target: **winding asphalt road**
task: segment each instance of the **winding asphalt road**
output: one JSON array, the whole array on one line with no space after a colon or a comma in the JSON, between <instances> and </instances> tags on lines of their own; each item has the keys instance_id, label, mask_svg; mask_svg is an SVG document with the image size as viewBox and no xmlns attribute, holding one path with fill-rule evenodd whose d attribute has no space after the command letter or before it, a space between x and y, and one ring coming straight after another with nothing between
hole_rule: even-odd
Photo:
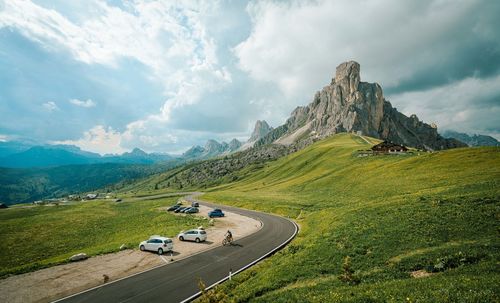
<instances>
[{"instance_id":1,"label":"winding asphalt road","mask_svg":"<svg viewBox=\"0 0 500 303\"><path fill-rule=\"evenodd\" d=\"M91 302L95 303L104 302L183 302L192 300L199 295L198 282L200 278L209 287L227 280L231 269L233 275L249 267L278 250L291 241L298 231L297 225L288 219L268 214L227 206L218 205L197 200L196 195L191 195L184 198L189 201L197 201L201 204L254 218L263 222L263 227L255 233L237 241L232 246L218 247L203 253L178 261L114 282L62 299L56 302Z\"/></svg>"}]
</instances>

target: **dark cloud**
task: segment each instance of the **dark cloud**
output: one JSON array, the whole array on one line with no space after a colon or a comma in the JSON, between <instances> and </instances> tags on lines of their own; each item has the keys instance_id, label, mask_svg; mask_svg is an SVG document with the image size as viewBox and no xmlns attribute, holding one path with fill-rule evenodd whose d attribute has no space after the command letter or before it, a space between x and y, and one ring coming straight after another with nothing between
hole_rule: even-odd
<instances>
[{"instance_id":1,"label":"dark cloud","mask_svg":"<svg viewBox=\"0 0 500 303\"><path fill-rule=\"evenodd\" d=\"M496 75L500 73L500 36L496 33L500 27L500 1L485 1L473 7L465 18L450 29L436 42L427 46L431 52L428 56L439 56L433 65L425 65L421 68L415 68L415 72L409 77L401 80L397 85L386 86L386 92L391 94L409 91L424 90L462 80L469 77L486 78ZM410 52L409 61L413 59Z\"/></svg>"}]
</instances>

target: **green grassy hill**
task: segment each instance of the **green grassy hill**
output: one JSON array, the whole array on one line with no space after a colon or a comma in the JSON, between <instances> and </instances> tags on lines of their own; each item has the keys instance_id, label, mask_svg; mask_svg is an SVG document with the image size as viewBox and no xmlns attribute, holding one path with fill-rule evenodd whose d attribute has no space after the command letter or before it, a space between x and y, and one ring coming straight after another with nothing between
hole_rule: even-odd
<instances>
[{"instance_id":1,"label":"green grassy hill","mask_svg":"<svg viewBox=\"0 0 500 303\"><path fill-rule=\"evenodd\" d=\"M104 163L102 164L72 165L43 168L6 168L0 167L0 201L9 204L26 203L41 199L61 197L70 194L75 194L98 189L113 183L112 190L118 189L136 181L137 179L146 177L163 171L172 167L175 164L153 165Z\"/></svg>"},{"instance_id":2,"label":"green grassy hill","mask_svg":"<svg viewBox=\"0 0 500 303\"><path fill-rule=\"evenodd\" d=\"M181 230L199 226L200 222L197 218L189 216L175 216L159 208L175 204L179 196L152 200L137 200L131 199L127 202L116 203L108 200L99 200L84 202L78 202L70 205L46 206L34 206L30 207L16 206L0 211L0 228L1 234L0 249L2 258L0 258L0 277L10 274L23 273L50 266L67 262L69 257L80 252L84 252L90 256L117 251L122 244L135 249L139 243L154 234L173 237Z\"/></svg>"},{"instance_id":3,"label":"green grassy hill","mask_svg":"<svg viewBox=\"0 0 500 303\"><path fill-rule=\"evenodd\" d=\"M213 188L203 199L289 216L300 224L301 230L297 238L282 251L218 288L219 292L227 293L229 300L265 302L372 302L491 302L500 300L499 240L500 194L500 148L468 148L403 156L390 155L359 158L355 151L371 147L363 139L352 135L340 134L271 163L256 171L241 171L240 181ZM411 273L429 275L421 278L413 278Z\"/></svg>"}]
</instances>

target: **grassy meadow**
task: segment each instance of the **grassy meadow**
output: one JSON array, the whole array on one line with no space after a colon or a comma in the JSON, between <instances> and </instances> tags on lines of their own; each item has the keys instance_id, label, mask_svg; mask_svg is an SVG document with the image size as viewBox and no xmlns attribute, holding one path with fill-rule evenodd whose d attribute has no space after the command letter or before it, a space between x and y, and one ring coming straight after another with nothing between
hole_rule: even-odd
<instances>
[{"instance_id":1,"label":"grassy meadow","mask_svg":"<svg viewBox=\"0 0 500 303\"><path fill-rule=\"evenodd\" d=\"M356 157L356 151L371 147L360 138L349 134L339 134L279 160L268 163L260 170L242 172L240 181L213 188L202 199L279 214L294 219L302 227L298 237L284 249L269 259L235 277L232 281L217 288L218 295L225 294L228 301L248 302L498 302L500 298L500 237L500 148L468 148L421 154ZM412 274L420 273L426 277L413 278Z\"/></svg>"},{"instance_id":2,"label":"grassy meadow","mask_svg":"<svg viewBox=\"0 0 500 303\"><path fill-rule=\"evenodd\" d=\"M129 247L136 248L140 241L144 240L155 234L173 237L181 230L200 225L196 219L190 216L175 216L159 208L175 204L178 197L118 203L108 201L98 201L78 202L70 205L23 207L14 207L0 211L0 227L1 233L0 250L2 254L0 261L0 277L9 274L26 272L57 264L65 263L70 256L82 252L88 255L95 255L117 251L121 245L125 244Z\"/></svg>"}]
</instances>

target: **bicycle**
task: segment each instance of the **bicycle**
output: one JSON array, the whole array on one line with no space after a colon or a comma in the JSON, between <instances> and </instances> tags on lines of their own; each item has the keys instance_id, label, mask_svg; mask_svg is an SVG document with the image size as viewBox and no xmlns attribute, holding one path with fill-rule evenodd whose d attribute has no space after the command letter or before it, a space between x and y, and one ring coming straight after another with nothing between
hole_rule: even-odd
<instances>
[{"instance_id":1,"label":"bicycle","mask_svg":"<svg viewBox=\"0 0 500 303\"><path fill-rule=\"evenodd\" d=\"M223 247L224 246L228 245L232 245L233 239L232 237L225 237L222 242Z\"/></svg>"}]
</instances>

